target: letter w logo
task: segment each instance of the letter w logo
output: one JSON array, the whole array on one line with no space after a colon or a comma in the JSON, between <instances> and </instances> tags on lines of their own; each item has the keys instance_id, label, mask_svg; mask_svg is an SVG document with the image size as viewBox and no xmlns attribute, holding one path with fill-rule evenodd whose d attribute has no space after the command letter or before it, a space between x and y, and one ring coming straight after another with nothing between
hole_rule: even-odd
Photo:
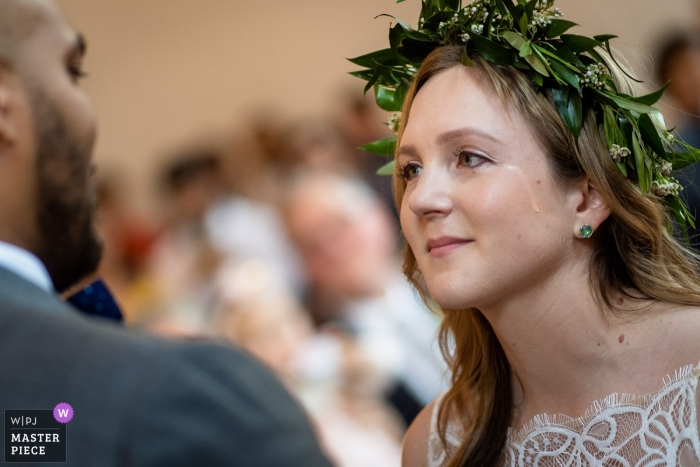
<instances>
[{"instance_id":1,"label":"letter w logo","mask_svg":"<svg viewBox=\"0 0 700 467\"><path fill-rule=\"evenodd\" d=\"M58 409L59 417L64 418L66 418L67 417L69 413L69 409Z\"/></svg>"}]
</instances>

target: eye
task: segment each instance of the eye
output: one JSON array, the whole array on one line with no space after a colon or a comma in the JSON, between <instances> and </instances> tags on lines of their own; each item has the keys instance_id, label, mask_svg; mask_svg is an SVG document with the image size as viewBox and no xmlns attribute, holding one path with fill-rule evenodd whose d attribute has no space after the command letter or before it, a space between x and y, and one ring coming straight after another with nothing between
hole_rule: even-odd
<instances>
[{"instance_id":1,"label":"eye","mask_svg":"<svg viewBox=\"0 0 700 467\"><path fill-rule=\"evenodd\" d=\"M76 82L83 78L84 78L88 75L82 70L82 64L78 62L79 63L72 63L67 65L67 69L69 74L74 82Z\"/></svg>"},{"instance_id":2,"label":"eye","mask_svg":"<svg viewBox=\"0 0 700 467\"><path fill-rule=\"evenodd\" d=\"M489 161L488 157L469 151L460 151L457 156L459 165L471 168L477 167L484 163Z\"/></svg>"},{"instance_id":3,"label":"eye","mask_svg":"<svg viewBox=\"0 0 700 467\"><path fill-rule=\"evenodd\" d=\"M422 171L422 167L416 163L411 162L404 165L400 168L399 175L402 178L408 181L413 179L419 176Z\"/></svg>"}]
</instances>

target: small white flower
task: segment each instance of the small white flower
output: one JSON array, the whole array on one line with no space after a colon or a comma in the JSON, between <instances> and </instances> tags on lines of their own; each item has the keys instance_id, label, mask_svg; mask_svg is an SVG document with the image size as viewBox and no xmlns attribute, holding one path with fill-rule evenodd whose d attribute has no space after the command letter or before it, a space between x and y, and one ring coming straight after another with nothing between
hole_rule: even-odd
<instances>
[{"instance_id":1,"label":"small white flower","mask_svg":"<svg viewBox=\"0 0 700 467\"><path fill-rule=\"evenodd\" d=\"M399 113L393 113L389 118L387 122L387 126L393 131L396 133L398 131L400 123L401 114Z\"/></svg>"},{"instance_id":2,"label":"small white flower","mask_svg":"<svg viewBox=\"0 0 700 467\"><path fill-rule=\"evenodd\" d=\"M672 163L667 161L664 161L661 166L660 170L663 176L670 176L672 169L673 171Z\"/></svg>"}]
</instances>

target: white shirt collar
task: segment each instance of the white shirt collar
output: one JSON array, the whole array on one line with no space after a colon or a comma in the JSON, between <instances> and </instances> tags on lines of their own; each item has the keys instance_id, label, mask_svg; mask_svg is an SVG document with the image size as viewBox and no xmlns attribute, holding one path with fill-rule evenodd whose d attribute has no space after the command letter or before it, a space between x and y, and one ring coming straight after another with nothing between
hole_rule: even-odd
<instances>
[{"instance_id":1,"label":"white shirt collar","mask_svg":"<svg viewBox=\"0 0 700 467\"><path fill-rule=\"evenodd\" d=\"M49 274L43 263L32 253L17 246L1 241L0 242L0 266L18 275L48 292L53 292L53 284Z\"/></svg>"}]
</instances>

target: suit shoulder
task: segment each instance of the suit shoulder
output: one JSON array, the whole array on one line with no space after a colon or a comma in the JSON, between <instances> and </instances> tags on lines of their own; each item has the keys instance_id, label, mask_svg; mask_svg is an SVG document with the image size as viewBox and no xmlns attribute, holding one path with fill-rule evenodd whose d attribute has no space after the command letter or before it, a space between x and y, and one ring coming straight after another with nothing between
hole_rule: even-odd
<instances>
[{"instance_id":1,"label":"suit shoulder","mask_svg":"<svg viewBox=\"0 0 700 467\"><path fill-rule=\"evenodd\" d=\"M131 418L138 427L129 434L131 440L127 458L144 460L142 465L206 465L293 466L302 465L326 467L330 465L322 453L306 415L273 374L242 351L215 344L202 342L179 344L172 348L162 366L149 384L149 389Z\"/></svg>"}]
</instances>

